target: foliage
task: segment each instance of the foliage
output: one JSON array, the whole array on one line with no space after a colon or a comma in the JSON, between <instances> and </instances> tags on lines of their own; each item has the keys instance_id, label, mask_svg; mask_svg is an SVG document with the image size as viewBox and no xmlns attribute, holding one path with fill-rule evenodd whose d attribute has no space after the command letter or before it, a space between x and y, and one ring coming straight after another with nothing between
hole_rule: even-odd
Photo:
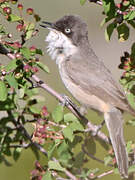
<instances>
[{"instance_id":1,"label":"foliage","mask_svg":"<svg viewBox=\"0 0 135 180\"><path fill-rule=\"evenodd\" d=\"M30 148L35 155L37 159L35 163L35 168L31 173L31 180L42 180L46 179L50 180L63 178L90 179L95 178L100 169L93 169L86 168L90 157L96 158L94 156L96 149L94 139L86 129L85 123L83 123L75 116L70 112L65 113L63 106L57 105L53 112L48 112L45 102L45 98L41 95L38 89L40 81L35 85L33 76L40 70L49 73L49 68L40 61L43 55L43 51L34 45L28 46L27 40L31 44L30 40L38 35L37 23L41 18L32 8L28 8L25 10L24 6L17 1L19 0L0 0L0 13L8 23L13 23L16 28L16 33L20 34L20 40L13 40L15 37L5 28L3 24L0 24L0 54L6 54L10 59L8 65L0 64L0 115L4 113L0 120L0 163L5 163L5 165L10 166L10 162L8 162L7 157L12 157L16 162L21 155L23 149ZM135 27L135 11L134 13L135 3L133 0L122 0L118 5L112 0L104 0L99 4L103 6L103 13L105 17L102 23L102 26L107 23L107 26L105 32L105 37L108 42L110 40L114 30L116 30L118 34L118 41L123 42L129 38L130 26ZM124 72L120 81L128 93L127 96L132 106L135 107L134 99L135 95L134 91L135 85L134 81L135 73L134 66L135 68L135 45L133 44L131 49L131 53L125 52L121 59L121 63L118 67L124 70ZM116 165L113 151L111 149L102 162L106 166L111 163L112 167ZM134 142L131 141L127 143L127 149L130 156L133 156L135 147ZM47 157L47 161L42 165L40 164L38 151L42 152ZM130 167L129 172L135 172L135 167L134 165ZM85 4L86 0L80 0L81 5ZM134 126L134 121L129 121L129 124ZM101 1L88 0L96 3ZM18 14L14 13L17 8ZM24 18L27 13L27 20ZM33 129L29 132L30 126ZM10 55L6 53L7 49ZM104 146L108 149L108 145Z\"/></svg>"}]
</instances>

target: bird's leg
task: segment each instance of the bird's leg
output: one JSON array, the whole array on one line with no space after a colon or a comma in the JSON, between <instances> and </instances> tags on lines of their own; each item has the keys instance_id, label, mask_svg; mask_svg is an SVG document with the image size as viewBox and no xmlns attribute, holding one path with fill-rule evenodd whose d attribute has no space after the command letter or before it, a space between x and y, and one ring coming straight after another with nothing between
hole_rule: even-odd
<instances>
[{"instance_id":1,"label":"bird's leg","mask_svg":"<svg viewBox=\"0 0 135 180\"><path fill-rule=\"evenodd\" d=\"M63 101L59 103L63 106L71 105L73 108L74 109L77 111L78 111L79 107L72 102L70 98L66 95L65 94L61 94L61 95L63 99Z\"/></svg>"},{"instance_id":2,"label":"bird's leg","mask_svg":"<svg viewBox=\"0 0 135 180\"><path fill-rule=\"evenodd\" d=\"M75 104L73 103L69 97L64 94L60 95L62 96L64 100L61 104L63 105L61 106L66 106L70 104L75 111L81 116L84 116L86 113L87 112L85 107L83 106L79 107Z\"/></svg>"}]
</instances>

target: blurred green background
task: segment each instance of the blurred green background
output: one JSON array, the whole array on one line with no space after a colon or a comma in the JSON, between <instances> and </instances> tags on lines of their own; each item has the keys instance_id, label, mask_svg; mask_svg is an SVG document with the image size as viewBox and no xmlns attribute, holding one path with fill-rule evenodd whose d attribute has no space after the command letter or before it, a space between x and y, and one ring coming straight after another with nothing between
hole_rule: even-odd
<instances>
[{"instance_id":1,"label":"blurred green background","mask_svg":"<svg viewBox=\"0 0 135 180\"><path fill-rule=\"evenodd\" d=\"M117 67L120 61L120 57L124 51L129 50L133 41L131 38L127 41L123 43L118 42L117 37L117 32L114 32L114 35L109 43L106 42L104 36L104 31L105 27L101 28L100 25L101 22L104 17L102 14L102 7L94 4L95 3L87 3L83 6L80 5L79 0L34 0L19 0L20 3L23 3L24 7L27 8L29 7L34 8L35 12L41 16L42 20L44 20L52 22L56 20L64 15L71 14L78 14L87 22L89 30L89 38L91 42L93 48L95 52L100 59L104 61L105 65L113 72L114 78L118 81L120 74L122 73ZM21 157L17 162L9 159L13 165L11 167L7 167L3 164L0 165L0 180L28 180L30 176L30 172L34 167L35 156L33 154L30 150L23 150ZM37 28L40 30L39 34L34 39L26 44L30 45L35 45L40 48L44 50L45 54L42 61L50 67L51 74L46 74L42 72L38 74L42 79L58 92L70 95L65 89L60 79L57 68L55 64L46 53L46 46L44 40L47 34L47 30L43 29L38 26ZM41 90L41 94L42 92L46 98L46 102L45 103L50 111L52 111L58 102L51 96ZM96 156L103 159L106 154L105 149L96 141ZM90 159L89 168L93 168L97 167L101 168L101 173L110 169L95 161L91 160ZM7 25L3 19L1 19L2 24L4 22L9 31L13 32L13 39L19 38L16 33L15 24ZM100 123L100 118L94 111L89 111L88 117L95 123ZM127 140L134 139L134 128L130 127L127 132L125 128L125 139ZM117 175L111 175L101 178L102 179L107 180L108 178L111 180L115 179L119 180L121 178ZM3 58L1 55L1 63L8 63L7 58ZM45 159L42 155L41 162L45 162ZM127 115L124 116L126 120L130 117ZM134 34L132 32L130 37ZM103 129L107 132L105 128Z\"/></svg>"}]
</instances>

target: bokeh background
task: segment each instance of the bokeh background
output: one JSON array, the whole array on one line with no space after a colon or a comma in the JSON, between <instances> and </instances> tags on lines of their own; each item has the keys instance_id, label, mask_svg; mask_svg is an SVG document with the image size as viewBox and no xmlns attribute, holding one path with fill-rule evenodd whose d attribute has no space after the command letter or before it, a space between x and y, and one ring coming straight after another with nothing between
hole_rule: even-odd
<instances>
[{"instance_id":1,"label":"bokeh background","mask_svg":"<svg viewBox=\"0 0 135 180\"><path fill-rule=\"evenodd\" d=\"M78 14L87 22L89 31L89 38L91 42L93 48L98 56L112 72L115 79L118 81L120 76L122 72L117 68L120 62L120 56L122 56L124 51L129 51L133 42L135 34L132 31L130 38L126 42L122 43L118 42L117 37L117 32L114 33L110 42L106 42L104 34L105 27L100 28L100 23L104 17L102 14L102 7L93 3L88 2L83 6L80 5L79 0L20 0L18 1L23 4L25 8L29 7L34 8L35 12L41 16L42 20L53 22L59 18L65 15L70 14ZM0 180L28 180L30 176L30 172L34 167L35 156L33 154L30 150L23 150L23 152L20 159L16 162L9 158L10 162L12 163L12 167L7 167L3 164L0 164ZM51 74L46 74L42 72L39 73L39 77L47 83L59 93L70 94L66 90L60 79L57 68L55 64L46 53L46 45L44 41L45 37L48 33L47 30L40 28L38 25L37 27L40 31L38 35L33 40L26 43L31 46L31 45L35 45L40 48L44 50L45 54L42 61L49 66ZM41 90L41 93L45 95L46 100L45 103L50 111L52 111L58 102L51 96L47 93ZM105 150L97 141L95 145L96 149L96 156L103 159L106 154ZM91 160L90 159L89 168L93 168L97 167L101 168L101 173L110 169L107 167L103 167L105 166L95 161ZM5 25L12 34L13 32L13 38L16 39L20 37L16 35L15 24L8 25L2 18L0 22L5 23ZM134 128L132 127L128 128L128 132L125 126L125 139L127 140L134 139ZM102 118L92 111L89 111L88 117L95 123L99 123ZM121 178L117 175L107 176L101 179L107 180L108 178L111 180L115 179L119 180ZM3 58L3 56L0 56L1 63L8 63L7 58ZM125 114L125 120L126 122L130 116ZM44 159L43 155L40 161L43 162L45 161L45 157ZM104 131L107 133L105 126Z\"/></svg>"}]
</instances>

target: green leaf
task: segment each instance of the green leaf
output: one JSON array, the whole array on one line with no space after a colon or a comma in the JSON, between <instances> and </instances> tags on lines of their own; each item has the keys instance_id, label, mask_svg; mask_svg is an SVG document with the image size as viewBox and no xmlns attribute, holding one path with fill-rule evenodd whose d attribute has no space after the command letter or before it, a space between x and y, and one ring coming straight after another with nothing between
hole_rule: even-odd
<instances>
[{"instance_id":1,"label":"green leaf","mask_svg":"<svg viewBox=\"0 0 135 180\"><path fill-rule=\"evenodd\" d=\"M43 55L43 53L41 49L36 49L36 54Z\"/></svg>"},{"instance_id":2,"label":"green leaf","mask_svg":"<svg viewBox=\"0 0 135 180\"><path fill-rule=\"evenodd\" d=\"M105 30L105 38L107 42L109 42L112 34L116 26L114 23L110 23L112 24L109 24Z\"/></svg>"},{"instance_id":3,"label":"green leaf","mask_svg":"<svg viewBox=\"0 0 135 180\"><path fill-rule=\"evenodd\" d=\"M114 0L102 0L103 4L104 11L106 15L110 17L114 17L115 13L115 5Z\"/></svg>"},{"instance_id":4,"label":"green leaf","mask_svg":"<svg viewBox=\"0 0 135 180\"><path fill-rule=\"evenodd\" d=\"M128 20L133 20L135 17L135 11L130 11L132 12L129 17Z\"/></svg>"},{"instance_id":5,"label":"green leaf","mask_svg":"<svg viewBox=\"0 0 135 180\"><path fill-rule=\"evenodd\" d=\"M135 119L131 120L129 120L128 123L129 125L134 126L135 126Z\"/></svg>"},{"instance_id":6,"label":"green leaf","mask_svg":"<svg viewBox=\"0 0 135 180\"><path fill-rule=\"evenodd\" d=\"M84 129L82 125L78 122L74 122L69 125L69 126L72 130L73 131L83 131Z\"/></svg>"},{"instance_id":7,"label":"green leaf","mask_svg":"<svg viewBox=\"0 0 135 180\"><path fill-rule=\"evenodd\" d=\"M17 91L18 87L18 84L16 80L13 75L9 74L5 76L5 78L11 87L15 88Z\"/></svg>"},{"instance_id":8,"label":"green leaf","mask_svg":"<svg viewBox=\"0 0 135 180\"><path fill-rule=\"evenodd\" d=\"M65 170L66 169L62 167L59 162L51 161L48 162L49 169L56 170L56 171L60 171L64 172Z\"/></svg>"},{"instance_id":9,"label":"green leaf","mask_svg":"<svg viewBox=\"0 0 135 180\"><path fill-rule=\"evenodd\" d=\"M68 139L69 141L73 142L74 137L73 132L73 131L69 126L63 129L63 133L64 137Z\"/></svg>"},{"instance_id":10,"label":"green leaf","mask_svg":"<svg viewBox=\"0 0 135 180\"><path fill-rule=\"evenodd\" d=\"M10 14L8 17L8 21L13 22L17 22L22 20L22 17L18 16L14 14Z\"/></svg>"},{"instance_id":11,"label":"green leaf","mask_svg":"<svg viewBox=\"0 0 135 180\"><path fill-rule=\"evenodd\" d=\"M129 35L129 27L124 23L123 23L117 27L118 37L119 41L122 42L123 42L128 39Z\"/></svg>"},{"instance_id":12,"label":"green leaf","mask_svg":"<svg viewBox=\"0 0 135 180\"><path fill-rule=\"evenodd\" d=\"M31 54L29 49L26 47L22 47L20 50L20 51L26 59L30 59Z\"/></svg>"},{"instance_id":13,"label":"green leaf","mask_svg":"<svg viewBox=\"0 0 135 180\"><path fill-rule=\"evenodd\" d=\"M36 114L40 114L41 109L38 108L37 105L31 105L29 108L32 113Z\"/></svg>"},{"instance_id":14,"label":"green leaf","mask_svg":"<svg viewBox=\"0 0 135 180\"><path fill-rule=\"evenodd\" d=\"M61 144L59 144L58 148L57 146L57 151L60 162L64 163L64 165L67 165L65 166L69 165L69 160L72 159L71 152L70 154L70 149L68 148L70 148L66 143L64 140Z\"/></svg>"},{"instance_id":15,"label":"green leaf","mask_svg":"<svg viewBox=\"0 0 135 180\"><path fill-rule=\"evenodd\" d=\"M80 4L83 5L85 4L86 0L80 0Z\"/></svg>"},{"instance_id":16,"label":"green leaf","mask_svg":"<svg viewBox=\"0 0 135 180\"><path fill-rule=\"evenodd\" d=\"M6 101L8 95L8 91L6 86L4 82L5 81L0 80L0 101Z\"/></svg>"},{"instance_id":17,"label":"green leaf","mask_svg":"<svg viewBox=\"0 0 135 180\"><path fill-rule=\"evenodd\" d=\"M135 96L131 93L128 93L126 94L128 101L132 107L134 110L135 108L135 102L134 104L135 100Z\"/></svg>"},{"instance_id":18,"label":"green leaf","mask_svg":"<svg viewBox=\"0 0 135 180\"><path fill-rule=\"evenodd\" d=\"M17 161L21 154L22 148L18 147L19 148L15 148L13 153L13 157L15 161Z\"/></svg>"},{"instance_id":19,"label":"green leaf","mask_svg":"<svg viewBox=\"0 0 135 180\"><path fill-rule=\"evenodd\" d=\"M73 114L71 113L68 113L64 114L64 122L78 122L78 121L77 117Z\"/></svg>"},{"instance_id":20,"label":"green leaf","mask_svg":"<svg viewBox=\"0 0 135 180\"><path fill-rule=\"evenodd\" d=\"M127 153L130 153L132 150L132 146L133 142L131 141L129 141L126 146Z\"/></svg>"},{"instance_id":21,"label":"green leaf","mask_svg":"<svg viewBox=\"0 0 135 180\"><path fill-rule=\"evenodd\" d=\"M18 91L18 96L20 99L24 97L25 91L25 89L24 88L20 88Z\"/></svg>"},{"instance_id":22,"label":"green leaf","mask_svg":"<svg viewBox=\"0 0 135 180\"><path fill-rule=\"evenodd\" d=\"M12 60L11 60L5 68L5 69L7 72L12 70L16 69L17 66L16 61L18 60L14 59Z\"/></svg>"},{"instance_id":23,"label":"green leaf","mask_svg":"<svg viewBox=\"0 0 135 180\"><path fill-rule=\"evenodd\" d=\"M55 122L57 123L63 120L63 106L60 105L56 106L56 107L52 113L52 117Z\"/></svg>"},{"instance_id":24,"label":"green leaf","mask_svg":"<svg viewBox=\"0 0 135 180\"><path fill-rule=\"evenodd\" d=\"M48 158L50 159L54 151L60 142L59 140L59 142L55 141L56 142L52 142L54 143L50 145L48 149Z\"/></svg>"},{"instance_id":25,"label":"green leaf","mask_svg":"<svg viewBox=\"0 0 135 180\"><path fill-rule=\"evenodd\" d=\"M40 68L44 71L48 73L50 73L50 71L48 67L44 64L41 62L36 62L37 66Z\"/></svg>"},{"instance_id":26,"label":"green leaf","mask_svg":"<svg viewBox=\"0 0 135 180\"><path fill-rule=\"evenodd\" d=\"M112 162L112 157L110 156L106 156L104 159L104 164L107 165L108 165L108 162L109 164L111 160Z\"/></svg>"},{"instance_id":27,"label":"green leaf","mask_svg":"<svg viewBox=\"0 0 135 180\"><path fill-rule=\"evenodd\" d=\"M33 23L29 23L26 27L26 33L25 40L27 40L31 38L35 27L35 24Z\"/></svg>"},{"instance_id":28,"label":"green leaf","mask_svg":"<svg viewBox=\"0 0 135 180\"><path fill-rule=\"evenodd\" d=\"M130 11L128 14L124 15L124 20L133 20L135 17L135 11Z\"/></svg>"},{"instance_id":29,"label":"green leaf","mask_svg":"<svg viewBox=\"0 0 135 180\"><path fill-rule=\"evenodd\" d=\"M11 110L15 108L15 105L13 101L14 100L8 99L5 101L0 103L0 110Z\"/></svg>"},{"instance_id":30,"label":"green leaf","mask_svg":"<svg viewBox=\"0 0 135 180\"><path fill-rule=\"evenodd\" d=\"M42 178L42 180L53 180L51 174L52 173L48 171L46 172L45 173Z\"/></svg>"}]
</instances>

